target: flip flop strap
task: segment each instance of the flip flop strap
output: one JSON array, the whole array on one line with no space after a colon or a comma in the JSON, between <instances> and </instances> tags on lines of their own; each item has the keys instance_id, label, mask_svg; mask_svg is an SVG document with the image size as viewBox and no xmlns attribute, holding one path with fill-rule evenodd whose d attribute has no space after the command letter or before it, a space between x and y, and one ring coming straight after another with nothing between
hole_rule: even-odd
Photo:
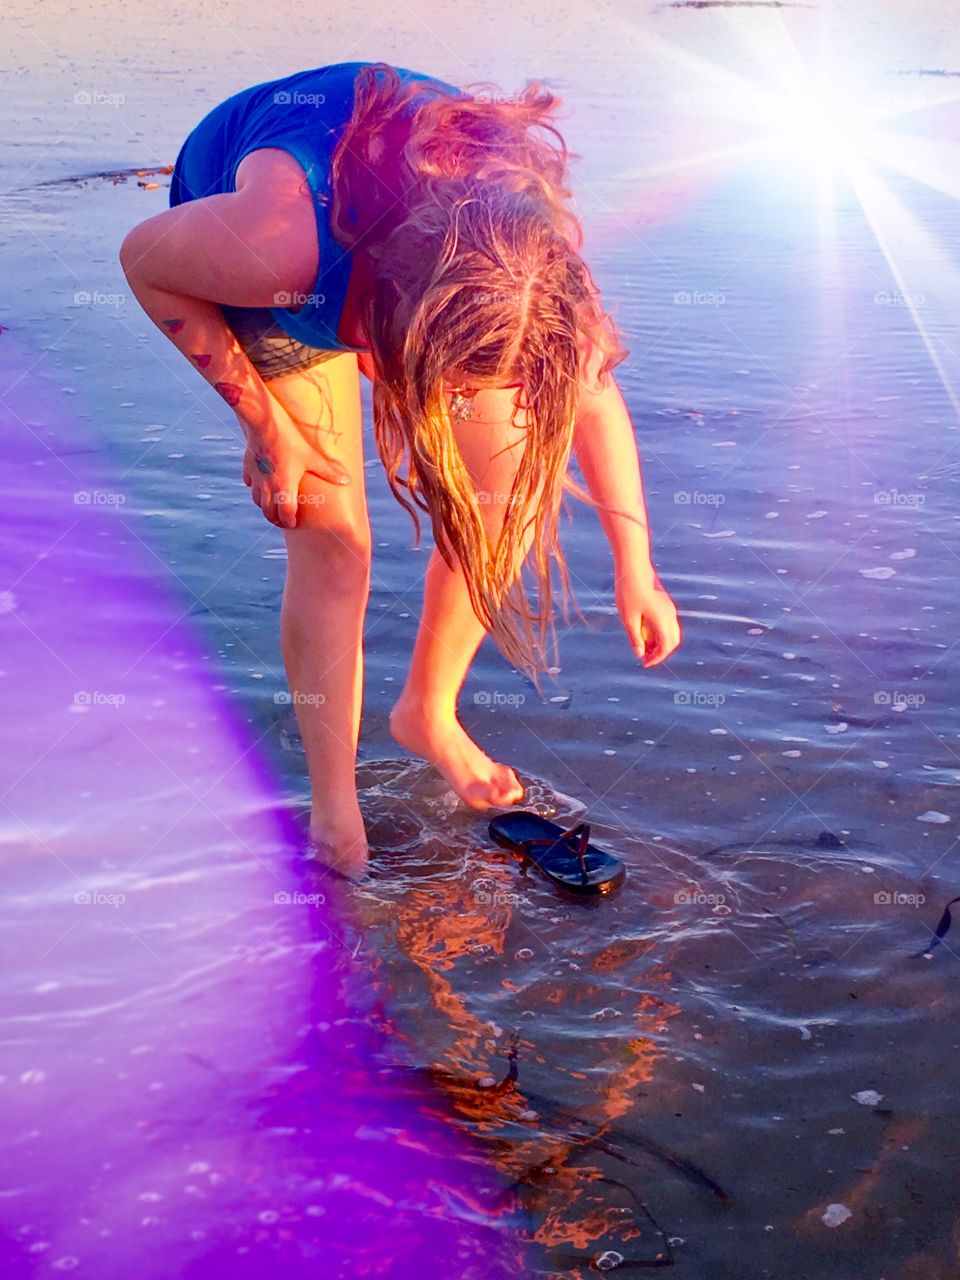
<instances>
[{"instance_id":1,"label":"flip flop strap","mask_svg":"<svg viewBox=\"0 0 960 1280\"><path fill-rule=\"evenodd\" d=\"M541 846L554 847L558 845L572 845L572 851L579 860L581 872L581 884L588 884L588 871L585 856L590 840L590 823L581 821L555 837L533 837L526 839L523 843L529 846Z\"/></svg>"}]
</instances>

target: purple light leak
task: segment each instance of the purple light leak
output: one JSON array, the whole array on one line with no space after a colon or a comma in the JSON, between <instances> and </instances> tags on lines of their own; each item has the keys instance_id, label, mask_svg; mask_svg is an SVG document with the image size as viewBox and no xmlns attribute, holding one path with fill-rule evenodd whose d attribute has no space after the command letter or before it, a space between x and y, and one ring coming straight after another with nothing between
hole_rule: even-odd
<instances>
[{"instance_id":1,"label":"purple light leak","mask_svg":"<svg viewBox=\"0 0 960 1280\"><path fill-rule=\"evenodd\" d=\"M4 854L0 1188L0 1269L6 1277L74 1272L101 1280L183 1277L492 1276L516 1272L516 1245L496 1209L502 1190L495 1175L442 1119L429 1089L393 1068L382 1036L343 992L369 993L361 946L356 959L346 942L363 941L330 905L330 884L296 853L303 839L236 704L216 689L198 639L183 622L184 602L164 585L165 570L141 541L145 522L118 503L119 486L97 478L97 446L66 413L67 396L29 370L43 357L18 345L9 330L0 336L0 404L7 440L3 581L0 585L2 752L0 835Z\"/></svg>"}]
</instances>

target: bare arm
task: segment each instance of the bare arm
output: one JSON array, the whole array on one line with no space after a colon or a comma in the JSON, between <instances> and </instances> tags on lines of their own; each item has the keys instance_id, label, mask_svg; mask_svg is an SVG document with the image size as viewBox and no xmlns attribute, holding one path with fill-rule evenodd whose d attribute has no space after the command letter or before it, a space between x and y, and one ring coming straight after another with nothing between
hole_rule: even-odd
<instances>
[{"instance_id":1,"label":"bare arm","mask_svg":"<svg viewBox=\"0 0 960 1280\"><path fill-rule=\"evenodd\" d=\"M218 303L252 307L277 305L277 295L302 291L304 276L317 268L303 261L303 206L280 190L265 219L263 193L251 185L234 193L212 196L169 209L135 226L124 239L119 256L128 283L147 315L236 413L248 443L243 474L265 516L273 523L292 526L296 523L296 496L300 479L306 470L341 483L341 469L314 456L279 402L273 397L225 321Z\"/></svg>"},{"instance_id":2,"label":"bare arm","mask_svg":"<svg viewBox=\"0 0 960 1280\"><path fill-rule=\"evenodd\" d=\"M592 390L582 385L574 438L574 450L590 494L598 504L598 514L614 555L617 607L635 651L647 667L663 661L680 643L681 633L675 605L661 584L652 562L649 529L640 461L633 424L620 390L612 375L608 375L602 390Z\"/></svg>"}]
</instances>

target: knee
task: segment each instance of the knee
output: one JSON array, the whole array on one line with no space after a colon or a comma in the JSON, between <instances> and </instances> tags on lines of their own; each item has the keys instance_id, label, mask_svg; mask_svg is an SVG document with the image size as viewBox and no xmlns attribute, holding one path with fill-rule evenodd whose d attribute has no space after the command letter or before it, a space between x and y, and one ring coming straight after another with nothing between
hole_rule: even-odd
<instances>
[{"instance_id":1,"label":"knee","mask_svg":"<svg viewBox=\"0 0 960 1280\"><path fill-rule=\"evenodd\" d=\"M285 531L288 555L288 581L291 591L301 590L315 599L319 592L328 595L332 592L350 592L365 591L369 583L372 552L372 541L369 522L352 521L332 521L322 524L299 525L294 529Z\"/></svg>"}]
</instances>

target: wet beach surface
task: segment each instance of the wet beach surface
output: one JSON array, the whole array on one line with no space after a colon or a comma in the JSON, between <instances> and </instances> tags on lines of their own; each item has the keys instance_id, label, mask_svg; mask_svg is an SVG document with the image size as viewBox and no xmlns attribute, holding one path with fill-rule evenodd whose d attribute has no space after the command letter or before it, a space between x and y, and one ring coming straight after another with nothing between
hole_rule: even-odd
<instances>
[{"instance_id":1,"label":"wet beach surface","mask_svg":"<svg viewBox=\"0 0 960 1280\"><path fill-rule=\"evenodd\" d=\"M355 53L345 18L301 63L281 52L277 33L252 14L234 65L195 43L196 31L138 10L104 51L93 37L96 5L4 57L16 89L1 157L8 290L0 317L45 401L35 420L16 391L17 369L2 365L30 464L17 469L8 513L15 571L0 588L6 630L3 846L8 862L1 1092L6 1131L16 1136L3 1168L3 1236L11 1242L11 1274L121 1273L97 1232L124 1224L127 1257L177 1248L180 1273L231 1256L238 1276L306 1265L314 1224L309 1116L325 1105L324 1063L377 1063L376 1119L364 1131L362 1071L347 1118L362 1145L396 1127L384 1117L398 1097L463 1146L450 1146L447 1216L463 1229L462 1275L589 1275L591 1266L674 1260L674 1274L699 1280L937 1280L955 1276L957 936L928 949L944 904L957 894L959 441L954 390L958 234L949 195L888 172L889 200L863 185L870 214L848 189L827 209L811 196L809 179L790 161L661 170L678 154L723 149L732 135L666 71L659 40L733 59L777 14L657 13L641 37L612 9L606 29L576 38L573 14L534 9L520 21L524 55L423 40L423 19L388 25L359 50L465 82L555 75L583 159L579 187L592 266L632 348L619 376L641 443L657 566L681 610L685 644L666 666L644 672L635 662L613 608L609 555L594 515L572 503L565 545L584 622L562 625L560 668L541 696L485 647L463 690L465 726L529 782L529 798L542 811L591 821L629 867L628 884L600 905L564 900L487 839L484 816L469 812L419 763L400 759L386 720L411 652L426 554L389 494L370 442L369 487L375 549L360 782L376 853L371 878L356 890L333 885L297 845L297 825L309 800L276 632L284 571L282 537L251 508L233 418L127 296L115 251L126 228L166 205L167 177L70 179L172 162L182 135L210 105L245 84ZM898 75L945 57L931 33L880 60L873 27L838 32L889 90L947 99L949 79ZM139 1147L93 1103L112 1089L174 1094ZM131 628L129 652L103 661L89 686L77 646L94 645L98 627ZM39 544L45 502L82 491L75 524L58 545ZM117 573L127 612L73 595L84 575ZM188 712L163 691L193 671L208 693ZM125 1172L95 1212L96 1178L81 1152ZM929 108L910 127L928 139L943 135L950 107ZM431 1218L434 1201L391 1208L409 1231ZM72 1143L54 1205L42 1171ZM390 1260L348 1239L370 1274L392 1275ZM249 1099L268 1084L284 1094L266 1121ZM205 1109L234 1143L206 1153ZM231 766L251 742L263 766L249 778ZM77 714L74 694L90 687L115 697ZM214 767L213 730L231 721L222 771ZM247 1021L232 1036L220 1011L234 999ZM335 937L319 925L313 894L336 913ZM162 644L170 624L191 639L180 656ZM73 903L76 892L127 895L123 903ZM130 1063L161 1052L163 1067L140 1076ZM145 1052L151 1022L172 1030ZM75 93L126 96L74 106Z\"/></svg>"}]
</instances>

